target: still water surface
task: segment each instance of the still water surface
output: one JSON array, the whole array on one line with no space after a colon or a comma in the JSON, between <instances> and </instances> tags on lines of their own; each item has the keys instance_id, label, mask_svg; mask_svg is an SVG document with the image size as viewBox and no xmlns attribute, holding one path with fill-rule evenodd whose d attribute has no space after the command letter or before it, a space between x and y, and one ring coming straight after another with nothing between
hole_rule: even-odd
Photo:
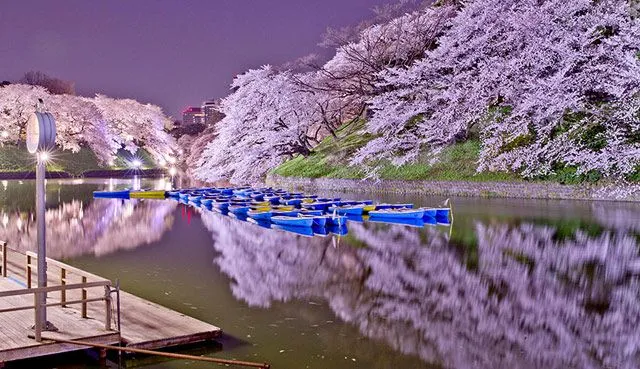
<instances>
[{"instance_id":1,"label":"still water surface","mask_svg":"<svg viewBox=\"0 0 640 369\"><path fill-rule=\"evenodd\" d=\"M453 198L454 223L419 227L363 222L349 222L347 236L306 237L269 229L167 200L128 201L92 199L92 190L131 187L131 181L100 180L96 181L49 181L47 191L48 255L113 280L119 278L124 290L221 327L225 332L221 346L192 349L185 352L269 363L275 368L626 368L640 367L640 205L628 203ZM21 251L35 249L36 234L33 216L33 181L2 181L0 188L0 238ZM356 199L370 198L382 202L411 202L420 206L439 205L444 198L409 195L375 195L322 193ZM141 358L127 360L126 367L163 368L207 368L212 366L193 362ZM170 185L163 180L142 180L141 187L162 188Z\"/></svg>"}]
</instances>

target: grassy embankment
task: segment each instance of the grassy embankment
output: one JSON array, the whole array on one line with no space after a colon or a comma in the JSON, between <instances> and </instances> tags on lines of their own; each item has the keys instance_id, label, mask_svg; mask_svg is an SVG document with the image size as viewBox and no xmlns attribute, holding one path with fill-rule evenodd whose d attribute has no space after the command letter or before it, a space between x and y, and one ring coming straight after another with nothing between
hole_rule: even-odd
<instances>
[{"instance_id":1,"label":"grassy embankment","mask_svg":"<svg viewBox=\"0 0 640 369\"><path fill-rule=\"evenodd\" d=\"M356 151L372 139L372 135L363 132L364 122L359 122L343 127L337 132L337 140L330 136L324 139L313 151L308 157L297 156L274 169L272 173L286 177L321 178L363 179L366 175L365 168L357 166L349 166L349 160ZM427 160L423 160L397 167L387 162L377 163L379 178L393 180L431 180L488 182L503 181L526 181L519 174L506 172L476 172L480 149L480 141L474 139L453 145L443 150L439 161L432 165L428 164ZM591 173L587 175L576 175L576 169L572 167L558 168L555 175L535 179L535 181L547 181L566 184L595 183L601 180L601 176ZM627 179L633 181L640 181L640 168Z\"/></svg>"},{"instance_id":2,"label":"grassy embankment","mask_svg":"<svg viewBox=\"0 0 640 369\"><path fill-rule=\"evenodd\" d=\"M99 163L98 159L93 151L87 148L82 148L79 152L75 153L68 151L56 150L52 156L52 160L47 166L47 171L61 171L69 173L73 175L78 175L86 171L95 170L129 169L129 162L132 156L129 152L122 150L118 152L118 155L112 166ZM0 172L10 172L31 171L35 170L35 160L33 155L29 153L24 146L5 145L0 147ZM143 163L142 169L146 169L158 167L149 154L149 153L140 149L136 155Z\"/></svg>"}]
</instances>

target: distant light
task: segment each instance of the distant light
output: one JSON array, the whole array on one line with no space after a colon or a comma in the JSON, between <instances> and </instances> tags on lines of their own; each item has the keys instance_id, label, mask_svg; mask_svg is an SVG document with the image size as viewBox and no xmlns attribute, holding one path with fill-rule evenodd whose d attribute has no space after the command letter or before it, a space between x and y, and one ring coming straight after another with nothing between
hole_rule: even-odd
<instances>
[{"instance_id":1,"label":"distant light","mask_svg":"<svg viewBox=\"0 0 640 369\"><path fill-rule=\"evenodd\" d=\"M48 152L43 152L45 151L41 152L40 151L39 156L40 160L45 162L49 160L50 158L50 156Z\"/></svg>"},{"instance_id":2,"label":"distant light","mask_svg":"<svg viewBox=\"0 0 640 369\"><path fill-rule=\"evenodd\" d=\"M177 169L175 167L171 167L169 170L169 174L172 176L175 176L177 173Z\"/></svg>"},{"instance_id":3,"label":"distant light","mask_svg":"<svg viewBox=\"0 0 640 369\"><path fill-rule=\"evenodd\" d=\"M132 167L135 168L140 168L142 166L142 162L141 161L136 159L131 162Z\"/></svg>"},{"instance_id":4,"label":"distant light","mask_svg":"<svg viewBox=\"0 0 640 369\"><path fill-rule=\"evenodd\" d=\"M8 130L7 132L6 130L1 132L0 131L0 136L3 138L8 138L9 136Z\"/></svg>"}]
</instances>

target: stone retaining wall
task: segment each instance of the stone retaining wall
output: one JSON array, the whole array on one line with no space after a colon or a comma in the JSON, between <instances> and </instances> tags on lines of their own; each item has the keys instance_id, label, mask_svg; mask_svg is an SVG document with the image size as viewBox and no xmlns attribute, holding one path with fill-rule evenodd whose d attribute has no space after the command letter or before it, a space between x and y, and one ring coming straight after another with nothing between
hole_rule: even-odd
<instances>
[{"instance_id":1,"label":"stone retaining wall","mask_svg":"<svg viewBox=\"0 0 640 369\"><path fill-rule=\"evenodd\" d=\"M294 189L363 192L416 193L436 195L457 196L494 197L542 199L602 200L607 201L640 201L640 185L630 189L617 187L599 187L584 185L565 185L550 183L516 182L476 182L454 181L413 181L391 180L359 180L341 179L284 177L276 175L269 175L266 179L266 184L271 186Z\"/></svg>"}]
</instances>

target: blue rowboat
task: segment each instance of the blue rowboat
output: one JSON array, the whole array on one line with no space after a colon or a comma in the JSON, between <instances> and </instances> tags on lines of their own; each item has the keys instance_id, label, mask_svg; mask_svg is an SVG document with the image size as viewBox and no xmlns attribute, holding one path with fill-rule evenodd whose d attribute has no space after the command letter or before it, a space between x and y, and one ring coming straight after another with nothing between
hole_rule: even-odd
<instances>
[{"instance_id":1,"label":"blue rowboat","mask_svg":"<svg viewBox=\"0 0 640 369\"><path fill-rule=\"evenodd\" d=\"M167 194L168 197L176 198L179 197L180 193L180 191L178 190L174 190L172 191L168 191Z\"/></svg>"},{"instance_id":2,"label":"blue rowboat","mask_svg":"<svg viewBox=\"0 0 640 369\"><path fill-rule=\"evenodd\" d=\"M436 216L441 217L447 217L448 219L450 212L450 208L436 208Z\"/></svg>"},{"instance_id":3,"label":"blue rowboat","mask_svg":"<svg viewBox=\"0 0 640 369\"><path fill-rule=\"evenodd\" d=\"M437 209L435 208L422 208L420 209L424 210L424 217L436 217L437 215Z\"/></svg>"},{"instance_id":4,"label":"blue rowboat","mask_svg":"<svg viewBox=\"0 0 640 369\"><path fill-rule=\"evenodd\" d=\"M125 190L123 191L94 191L93 193L93 197L96 198L101 198L122 199L129 199L130 197L130 192L129 190Z\"/></svg>"},{"instance_id":5,"label":"blue rowboat","mask_svg":"<svg viewBox=\"0 0 640 369\"><path fill-rule=\"evenodd\" d=\"M225 210L229 208L230 204L229 202L213 202L212 205L212 207L219 209L225 209Z\"/></svg>"},{"instance_id":6,"label":"blue rowboat","mask_svg":"<svg viewBox=\"0 0 640 369\"><path fill-rule=\"evenodd\" d=\"M282 216L297 217L300 212L301 211L296 210L286 211L281 211L273 210L272 213L273 216Z\"/></svg>"},{"instance_id":7,"label":"blue rowboat","mask_svg":"<svg viewBox=\"0 0 640 369\"><path fill-rule=\"evenodd\" d=\"M319 210L326 211L329 207L333 205L333 202L316 202L312 203L303 203L301 204L302 208L310 210Z\"/></svg>"},{"instance_id":8,"label":"blue rowboat","mask_svg":"<svg viewBox=\"0 0 640 369\"><path fill-rule=\"evenodd\" d=\"M285 200L282 202L286 205L291 205L298 206L302 204L302 202L303 202L301 198L296 198L292 199Z\"/></svg>"},{"instance_id":9,"label":"blue rowboat","mask_svg":"<svg viewBox=\"0 0 640 369\"><path fill-rule=\"evenodd\" d=\"M276 205L280 203L280 197L275 195L269 195L271 196L266 196L264 197L264 201L269 201L271 204Z\"/></svg>"},{"instance_id":10,"label":"blue rowboat","mask_svg":"<svg viewBox=\"0 0 640 369\"><path fill-rule=\"evenodd\" d=\"M228 211L236 215L242 215L246 216L248 212L251 209L247 206L229 206Z\"/></svg>"},{"instance_id":11,"label":"blue rowboat","mask_svg":"<svg viewBox=\"0 0 640 369\"><path fill-rule=\"evenodd\" d=\"M435 219L438 225L447 225L445 226L451 225L451 223L448 216L436 216Z\"/></svg>"},{"instance_id":12,"label":"blue rowboat","mask_svg":"<svg viewBox=\"0 0 640 369\"><path fill-rule=\"evenodd\" d=\"M392 224L396 224L408 226L421 228L425 225L425 221L422 220L422 218L390 218L370 217L369 220L370 222L379 223Z\"/></svg>"},{"instance_id":13,"label":"blue rowboat","mask_svg":"<svg viewBox=\"0 0 640 369\"><path fill-rule=\"evenodd\" d=\"M326 218L327 225L332 226L336 226L340 227L341 226L345 226L348 218L345 216L327 216L327 220Z\"/></svg>"},{"instance_id":14,"label":"blue rowboat","mask_svg":"<svg viewBox=\"0 0 640 369\"><path fill-rule=\"evenodd\" d=\"M323 215L325 213L321 210L302 210L301 209L300 214L304 215L308 215L319 216Z\"/></svg>"},{"instance_id":15,"label":"blue rowboat","mask_svg":"<svg viewBox=\"0 0 640 369\"><path fill-rule=\"evenodd\" d=\"M202 198L202 196L200 195L189 195L188 198L188 200L195 203L199 203Z\"/></svg>"},{"instance_id":16,"label":"blue rowboat","mask_svg":"<svg viewBox=\"0 0 640 369\"><path fill-rule=\"evenodd\" d=\"M212 206L214 199L208 198L202 198L200 201L201 204L205 206Z\"/></svg>"},{"instance_id":17,"label":"blue rowboat","mask_svg":"<svg viewBox=\"0 0 640 369\"><path fill-rule=\"evenodd\" d=\"M390 204L392 205L392 209L403 209L405 208L410 209L414 207L414 205L410 203L407 203L403 204Z\"/></svg>"},{"instance_id":18,"label":"blue rowboat","mask_svg":"<svg viewBox=\"0 0 640 369\"><path fill-rule=\"evenodd\" d=\"M369 212L370 217L378 220L383 219L397 219L408 218L419 219L423 218L424 214L424 210L420 209L388 209L386 210L378 210Z\"/></svg>"},{"instance_id":19,"label":"blue rowboat","mask_svg":"<svg viewBox=\"0 0 640 369\"><path fill-rule=\"evenodd\" d=\"M285 225L281 225L273 224L271 229L277 229L296 234L311 237L313 237L314 233L313 229L310 227L291 226Z\"/></svg>"},{"instance_id":20,"label":"blue rowboat","mask_svg":"<svg viewBox=\"0 0 640 369\"><path fill-rule=\"evenodd\" d=\"M227 214L231 217L239 220L245 222L249 219L246 214L241 214L229 213Z\"/></svg>"},{"instance_id":21,"label":"blue rowboat","mask_svg":"<svg viewBox=\"0 0 640 369\"><path fill-rule=\"evenodd\" d=\"M340 196L335 198L317 198L316 201L319 202L340 202L341 200Z\"/></svg>"},{"instance_id":22,"label":"blue rowboat","mask_svg":"<svg viewBox=\"0 0 640 369\"><path fill-rule=\"evenodd\" d=\"M309 218L313 219L313 225L315 226L324 227L326 224L327 220L327 216L320 216L306 215L302 215L302 214L298 216L304 218Z\"/></svg>"},{"instance_id":23,"label":"blue rowboat","mask_svg":"<svg viewBox=\"0 0 640 369\"><path fill-rule=\"evenodd\" d=\"M364 205L354 205L352 206L332 206L328 207L328 212L330 213L337 212L337 214L342 215L363 215Z\"/></svg>"},{"instance_id":24,"label":"blue rowboat","mask_svg":"<svg viewBox=\"0 0 640 369\"><path fill-rule=\"evenodd\" d=\"M272 213L269 211L256 211L252 210L247 212L247 216L253 219L260 220L268 220L272 217Z\"/></svg>"},{"instance_id":25,"label":"blue rowboat","mask_svg":"<svg viewBox=\"0 0 640 369\"><path fill-rule=\"evenodd\" d=\"M313 218L303 217L276 216L273 216L271 219L272 223L283 226L306 227L312 227L314 220Z\"/></svg>"}]
</instances>

